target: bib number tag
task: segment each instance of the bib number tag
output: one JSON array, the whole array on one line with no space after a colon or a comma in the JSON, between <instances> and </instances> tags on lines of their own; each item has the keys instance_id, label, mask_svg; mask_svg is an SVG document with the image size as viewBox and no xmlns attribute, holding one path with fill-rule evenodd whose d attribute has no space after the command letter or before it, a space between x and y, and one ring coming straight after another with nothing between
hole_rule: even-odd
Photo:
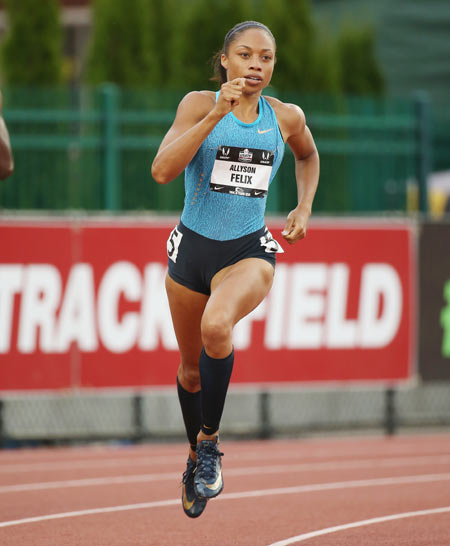
<instances>
[{"instance_id":1,"label":"bib number tag","mask_svg":"<svg viewBox=\"0 0 450 546\"><path fill-rule=\"evenodd\" d=\"M265 252L270 253L284 253L284 251L280 244L274 239L270 231L266 228L264 235L260 239L261 246L265 247Z\"/></svg>"},{"instance_id":2,"label":"bib number tag","mask_svg":"<svg viewBox=\"0 0 450 546\"><path fill-rule=\"evenodd\" d=\"M258 149L242 148L227 146L219 146L217 150L216 157L211 176L210 186L210 190L217 192L256 198L262 198L267 195L274 158L274 151Z\"/></svg>"},{"instance_id":3,"label":"bib number tag","mask_svg":"<svg viewBox=\"0 0 450 546\"><path fill-rule=\"evenodd\" d=\"M182 233L178 231L176 226L172 231L167 242L167 254L169 258L175 263L176 263L179 248L183 235Z\"/></svg>"}]
</instances>

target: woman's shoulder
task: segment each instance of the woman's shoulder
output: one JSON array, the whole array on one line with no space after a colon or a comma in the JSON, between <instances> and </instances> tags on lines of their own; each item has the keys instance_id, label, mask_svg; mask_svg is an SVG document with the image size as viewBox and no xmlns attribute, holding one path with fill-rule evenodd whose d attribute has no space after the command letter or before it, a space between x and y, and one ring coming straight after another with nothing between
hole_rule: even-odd
<instances>
[{"instance_id":1,"label":"woman's shoulder","mask_svg":"<svg viewBox=\"0 0 450 546\"><path fill-rule=\"evenodd\" d=\"M183 110L188 109L191 111L195 111L200 117L204 117L215 105L215 93L212 91L191 91L184 96L180 102L178 108Z\"/></svg>"},{"instance_id":2,"label":"woman's shoulder","mask_svg":"<svg viewBox=\"0 0 450 546\"><path fill-rule=\"evenodd\" d=\"M305 125L305 116L303 110L298 105L290 103L286 103L276 98L268 96L264 96L264 97L274 110L279 124L282 129L283 134L291 134L299 132L299 125L302 129Z\"/></svg>"}]
</instances>

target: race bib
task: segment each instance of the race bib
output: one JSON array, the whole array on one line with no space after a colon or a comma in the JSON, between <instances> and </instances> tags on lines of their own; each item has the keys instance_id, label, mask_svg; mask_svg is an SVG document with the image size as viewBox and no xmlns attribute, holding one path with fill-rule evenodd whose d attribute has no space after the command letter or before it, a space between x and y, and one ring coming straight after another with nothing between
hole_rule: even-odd
<instances>
[{"instance_id":1,"label":"race bib","mask_svg":"<svg viewBox=\"0 0 450 546\"><path fill-rule=\"evenodd\" d=\"M169 238L167 241L167 254L169 258L175 263L176 263L179 248L183 235L182 233L178 231L177 227L175 227L170 234Z\"/></svg>"},{"instance_id":2,"label":"race bib","mask_svg":"<svg viewBox=\"0 0 450 546\"><path fill-rule=\"evenodd\" d=\"M265 249L265 253L284 253L284 251L280 244L273 237L273 236L266 226L264 234L260 239L260 243Z\"/></svg>"},{"instance_id":3,"label":"race bib","mask_svg":"<svg viewBox=\"0 0 450 546\"><path fill-rule=\"evenodd\" d=\"M260 149L243 148L228 146L219 146L217 150L216 157L212 172L210 184L210 190L217 192L250 197L262 198L267 195L274 158L274 152Z\"/></svg>"}]
</instances>

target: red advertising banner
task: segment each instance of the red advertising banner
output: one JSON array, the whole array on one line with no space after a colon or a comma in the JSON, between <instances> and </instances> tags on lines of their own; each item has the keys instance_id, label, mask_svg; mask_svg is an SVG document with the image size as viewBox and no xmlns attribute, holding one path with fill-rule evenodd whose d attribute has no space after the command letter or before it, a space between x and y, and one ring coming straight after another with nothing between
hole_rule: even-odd
<instances>
[{"instance_id":1,"label":"red advertising banner","mask_svg":"<svg viewBox=\"0 0 450 546\"><path fill-rule=\"evenodd\" d=\"M179 358L164 286L166 271L166 240L176 221L136 221L124 219L101 221L84 219L69 221L0 221L0 390L173 385ZM312 223L306 239L291 247L280 236L283 224L272 221L268 227L286 250L278 256L274 285L263 303L235 327L234 338L236 357L232 383L251 383L366 381L399 381L409 379L413 373L415 308L415 266L412 228L408 223L348 222L329 221Z\"/></svg>"}]
</instances>

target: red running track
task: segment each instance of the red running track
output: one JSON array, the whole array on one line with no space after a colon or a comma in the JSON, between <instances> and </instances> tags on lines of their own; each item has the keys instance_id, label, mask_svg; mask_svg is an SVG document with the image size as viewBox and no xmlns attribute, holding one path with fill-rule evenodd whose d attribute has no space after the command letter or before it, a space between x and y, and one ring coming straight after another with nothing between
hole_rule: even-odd
<instances>
[{"instance_id":1,"label":"red running track","mask_svg":"<svg viewBox=\"0 0 450 546\"><path fill-rule=\"evenodd\" d=\"M219 497L209 502L204 515L192 521L183 514L180 501L180 479L185 465L186 447L180 444L121 447L94 447L0 451L0 546L7 546L287 546L291 544L318 546L450 546L450 434L392 437L365 437L239 442L222 441L225 489Z\"/></svg>"}]
</instances>

